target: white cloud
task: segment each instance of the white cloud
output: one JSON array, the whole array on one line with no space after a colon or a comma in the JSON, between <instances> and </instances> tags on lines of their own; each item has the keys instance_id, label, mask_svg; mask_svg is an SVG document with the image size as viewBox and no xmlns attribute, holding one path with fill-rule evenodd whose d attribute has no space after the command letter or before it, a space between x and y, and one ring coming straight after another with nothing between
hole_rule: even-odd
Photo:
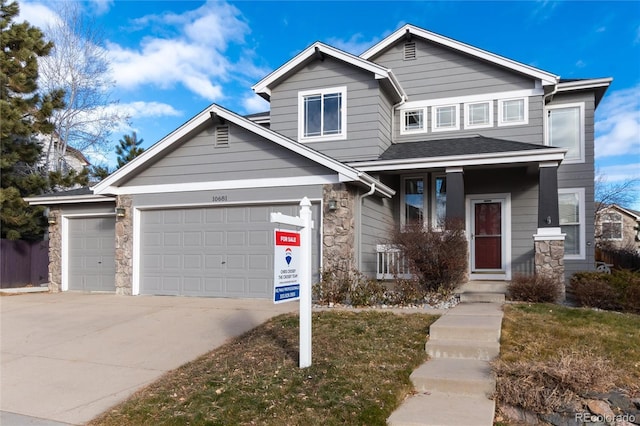
<instances>
[{"instance_id":1,"label":"white cloud","mask_svg":"<svg viewBox=\"0 0 640 426\"><path fill-rule=\"evenodd\" d=\"M114 0L89 0L89 4L93 11L98 15L102 15L108 12L113 4L114 4Z\"/></svg>"},{"instance_id":2,"label":"white cloud","mask_svg":"<svg viewBox=\"0 0 640 426\"><path fill-rule=\"evenodd\" d=\"M610 92L603 100L596 112L597 116L595 126L596 137L595 142L595 150L596 158L615 156L633 156L637 159L640 154L640 84L636 87Z\"/></svg>"},{"instance_id":3,"label":"white cloud","mask_svg":"<svg viewBox=\"0 0 640 426\"><path fill-rule=\"evenodd\" d=\"M250 94L245 96L242 101L242 105L246 113L251 114L249 113L263 112L269 110L269 103L265 100L259 96L255 94Z\"/></svg>"},{"instance_id":4,"label":"white cloud","mask_svg":"<svg viewBox=\"0 0 640 426\"><path fill-rule=\"evenodd\" d=\"M60 22L60 16L50 8L41 3L29 2L20 2L19 7L20 9L17 21L25 20L42 30L48 26L53 25Z\"/></svg>"},{"instance_id":5,"label":"white cloud","mask_svg":"<svg viewBox=\"0 0 640 426\"><path fill-rule=\"evenodd\" d=\"M183 114L172 106L164 103L156 102L149 102L138 101L124 104L117 104L115 107L119 110L133 119L136 118L159 117L178 116L182 116Z\"/></svg>"},{"instance_id":6,"label":"white cloud","mask_svg":"<svg viewBox=\"0 0 640 426\"><path fill-rule=\"evenodd\" d=\"M615 183L627 181L634 179L640 179L640 162L634 162L636 163L621 164L598 167L597 173L605 177L607 183Z\"/></svg>"},{"instance_id":7,"label":"white cloud","mask_svg":"<svg viewBox=\"0 0 640 426\"><path fill-rule=\"evenodd\" d=\"M356 33L347 40L336 38L329 38L326 42L330 45L350 53L354 55L359 55L371 47L375 44L380 41L380 38L374 37L369 40L364 40L364 35L360 33Z\"/></svg>"},{"instance_id":8,"label":"white cloud","mask_svg":"<svg viewBox=\"0 0 640 426\"><path fill-rule=\"evenodd\" d=\"M197 9L180 14L169 13L161 15L149 15L133 20L136 27L153 27L153 34L171 34L164 37L146 37L136 48L128 48L112 43L107 45L112 63L113 74L117 85L125 89L131 89L144 85L150 85L165 89L169 89L179 85L209 101L218 101L224 97L222 83L238 76L248 76L253 78L262 70L246 59L246 55L240 55L242 59L235 63L228 59L231 43L241 45L250 29L238 9L224 2L209 2Z\"/></svg>"}]
</instances>

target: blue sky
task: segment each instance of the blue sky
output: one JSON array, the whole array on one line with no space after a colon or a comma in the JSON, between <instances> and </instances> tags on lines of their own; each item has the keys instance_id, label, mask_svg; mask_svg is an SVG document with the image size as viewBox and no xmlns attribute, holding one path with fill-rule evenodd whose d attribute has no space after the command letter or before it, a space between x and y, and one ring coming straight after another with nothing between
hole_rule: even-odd
<instances>
[{"instance_id":1,"label":"blue sky","mask_svg":"<svg viewBox=\"0 0 640 426\"><path fill-rule=\"evenodd\" d=\"M146 147L156 142L213 102L242 114L268 110L267 103L253 94L250 87L310 44L318 40L358 55L404 24L411 24L567 78L590 78L613 77L614 81L596 112L596 164L609 183L640 176L640 1L510 1L488 2L439 1L433 2L343 1L329 2L295 1L274 2L270 1L128 1L99 0L81 2L82 9L102 27L115 83L113 96L131 116L130 125L113 134L114 145L124 134L136 131ZM20 0L21 18L43 28L48 20L55 19L55 1ZM115 163L115 154L94 155L92 161ZM640 209L638 198L634 208Z\"/></svg>"}]
</instances>

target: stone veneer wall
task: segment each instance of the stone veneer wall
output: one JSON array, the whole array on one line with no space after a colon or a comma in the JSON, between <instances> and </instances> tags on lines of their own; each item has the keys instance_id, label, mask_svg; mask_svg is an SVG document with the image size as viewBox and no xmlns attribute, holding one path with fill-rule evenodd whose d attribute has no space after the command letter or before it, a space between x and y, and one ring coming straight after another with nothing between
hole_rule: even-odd
<instances>
[{"instance_id":1,"label":"stone veneer wall","mask_svg":"<svg viewBox=\"0 0 640 426\"><path fill-rule=\"evenodd\" d=\"M323 185L323 193L323 271L351 271L356 267L355 258L355 219L354 215L356 198L355 190L351 189L344 183ZM337 209L333 211L329 210L329 200L337 200Z\"/></svg>"},{"instance_id":2,"label":"stone veneer wall","mask_svg":"<svg viewBox=\"0 0 640 426\"><path fill-rule=\"evenodd\" d=\"M116 273L115 278L116 294L121 295L132 295L132 264L133 240L132 236L133 232L133 220L132 197L129 195L118 195L116 201L116 207L125 207L125 217L116 217L115 234L115 261Z\"/></svg>"},{"instance_id":3,"label":"stone veneer wall","mask_svg":"<svg viewBox=\"0 0 640 426\"><path fill-rule=\"evenodd\" d=\"M542 275L550 277L554 279L561 284L562 292L562 300L565 296L565 280L564 257L564 240L541 240L534 242L535 250L535 269L536 275Z\"/></svg>"},{"instance_id":4,"label":"stone veneer wall","mask_svg":"<svg viewBox=\"0 0 640 426\"><path fill-rule=\"evenodd\" d=\"M49 282L48 287L51 292L61 292L62 268L62 247L61 242L62 238L61 231L62 226L61 209L52 207L49 212L49 216L55 216L57 220L57 223L48 227L49 237L49 259L48 278Z\"/></svg>"}]
</instances>

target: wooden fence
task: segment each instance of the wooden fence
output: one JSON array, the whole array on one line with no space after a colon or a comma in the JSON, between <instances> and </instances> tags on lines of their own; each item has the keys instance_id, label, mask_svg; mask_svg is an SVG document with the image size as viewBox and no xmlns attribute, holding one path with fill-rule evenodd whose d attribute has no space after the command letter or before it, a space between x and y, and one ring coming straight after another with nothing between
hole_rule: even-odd
<instances>
[{"instance_id":1,"label":"wooden fence","mask_svg":"<svg viewBox=\"0 0 640 426\"><path fill-rule=\"evenodd\" d=\"M48 282L48 268L49 258L48 253L49 241L32 242L22 241L15 241L2 239L0 242L0 288L7 288L21 287L29 285L38 286L41 284Z\"/></svg>"}]
</instances>

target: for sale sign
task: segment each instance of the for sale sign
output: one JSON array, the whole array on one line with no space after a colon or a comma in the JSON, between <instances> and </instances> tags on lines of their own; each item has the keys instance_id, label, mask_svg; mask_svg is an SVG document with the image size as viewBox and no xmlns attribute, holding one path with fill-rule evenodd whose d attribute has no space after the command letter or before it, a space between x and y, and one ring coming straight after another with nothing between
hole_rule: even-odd
<instances>
[{"instance_id":1,"label":"for sale sign","mask_svg":"<svg viewBox=\"0 0 640 426\"><path fill-rule=\"evenodd\" d=\"M278 303L299 300L300 296L300 270L299 266L301 242L299 232L281 230L275 229L274 250L274 303Z\"/></svg>"}]
</instances>

